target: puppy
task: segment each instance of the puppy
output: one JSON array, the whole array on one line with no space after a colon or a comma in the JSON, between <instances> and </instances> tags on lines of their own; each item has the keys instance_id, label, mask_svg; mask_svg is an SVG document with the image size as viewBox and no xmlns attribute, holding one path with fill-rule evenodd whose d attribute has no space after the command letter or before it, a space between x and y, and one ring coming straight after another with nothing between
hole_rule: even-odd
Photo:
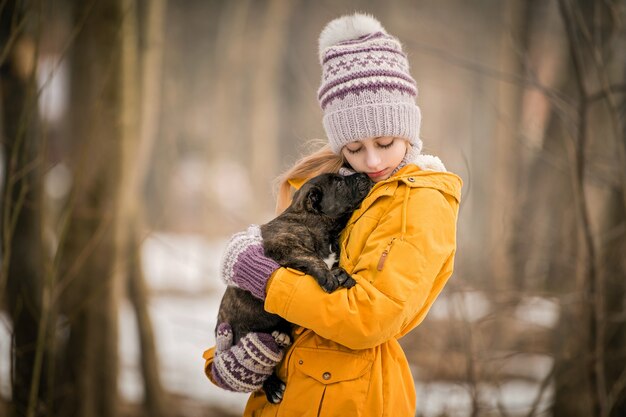
<instances>
[{"instance_id":1,"label":"puppy","mask_svg":"<svg viewBox=\"0 0 626 417\"><path fill-rule=\"evenodd\" d=\"M260 226L265 255L273 259L283 267L291 267L314 277L322 288L329 293L341 286L349 288L356 284L355 280L349 276L345 270L335 265L333 261L328 261L333 255L338 259L340 233L346 225L352 213L361 203L374 184L366 174L354 174L346 177L336 174L321 174L308 181L294 194L291 205L280 215L265 225ZM262 332L272 334L280 345L289 345L290 323L278 316L265 311L263 302L244 290L229 285L222 299L218 315L218 323L228 322L233 330L233 343L237 343L248 332ZM263 387L269 402L274 403L281 402L284 385L274 373L264 383Z\"/></svg>"}]
</instances>

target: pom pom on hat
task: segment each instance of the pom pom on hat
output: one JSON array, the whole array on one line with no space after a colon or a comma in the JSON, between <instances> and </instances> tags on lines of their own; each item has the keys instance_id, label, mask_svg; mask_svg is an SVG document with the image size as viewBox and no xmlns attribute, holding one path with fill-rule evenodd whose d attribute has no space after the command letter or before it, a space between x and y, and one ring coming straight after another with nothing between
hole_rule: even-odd
<instances>
[{"instance_id":1,"label":"pom pom on hat","mask_svg":"<svg viewBox=\"0 0 626 417\"><path fill-rule=\"evenodd\" d=\"M373 33L379 32L386 33L385 29L377 19L370 15L358 13L353 14L340 17L329 22L322 31L319 38L319 57L321 63L324 50L329 47L345 41L351 40Z\"/></svg>"}]
</instances>

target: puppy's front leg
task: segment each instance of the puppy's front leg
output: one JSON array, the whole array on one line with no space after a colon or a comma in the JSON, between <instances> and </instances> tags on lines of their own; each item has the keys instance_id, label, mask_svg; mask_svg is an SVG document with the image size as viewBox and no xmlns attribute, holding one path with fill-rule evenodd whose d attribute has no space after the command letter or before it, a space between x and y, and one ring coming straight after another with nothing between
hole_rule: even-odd
<instances>
[{"instance_id":1,"label":"puppy's front leg","mask_svg":"<svg viewBox=\"0 0 626 417\"><path fill-rule=\"evenodd\" d=\"M266 395L268 401L273 404L277 404L281 402L283 397L286 386L284 382L273 372L263 383L263 389Z\"/></svg>"},{"instance_id":2,"label":"puppy's front leg","mask_svg":"<svg viewBox=\"0 0 626 417\"><path fill-rule=\"evenodd\" d=\"M337 280L340 285L346 288L351 288L356 285L356 281L341 267L335 267L330 271Z\"/></svg>"},{"instance_id":3,"label":"puppy's front leg","mask_svg":"<svg viewBox=\"0 0 626 417\"><path fill-rule=\"evenodd\" d=\"M338 279L328 268L325 262L317 256L310 255L306 255L299 258L290 260L289 264L285 266L291 267L314 277L322 288L329 293L334 291L340 284Z\"/></svg>"}]
</instances>

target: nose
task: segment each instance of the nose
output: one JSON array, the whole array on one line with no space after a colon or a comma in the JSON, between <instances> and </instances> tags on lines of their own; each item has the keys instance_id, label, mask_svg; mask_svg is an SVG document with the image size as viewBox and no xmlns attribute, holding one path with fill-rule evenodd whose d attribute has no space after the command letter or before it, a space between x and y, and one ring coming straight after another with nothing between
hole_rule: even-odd
<instances>
[{"instance_id":1,"label":"nose","mask_svg":"<svg viewBox=\"0 0 626 417\"><path fill-rule=\"evenodd\" d=\"M381 160L380 156L376 150L371 149L367 151L366 158L366 164L368 168L368 169L373 170L379 167Z\"/></svg>"}]
</instances>

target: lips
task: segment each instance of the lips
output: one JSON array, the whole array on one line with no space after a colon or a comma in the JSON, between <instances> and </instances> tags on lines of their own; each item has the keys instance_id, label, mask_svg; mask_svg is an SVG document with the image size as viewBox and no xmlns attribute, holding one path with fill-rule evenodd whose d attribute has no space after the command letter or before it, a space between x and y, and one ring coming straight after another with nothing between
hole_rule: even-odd
<instances>
[{"instance_id":1,"label":"lips","mask_svg":"<svg viewBox=\"0 0 626 417\"><path fill-rule=\"evenodd\" d=\"M381 177L386 173L387 169L383 169L383 170L375 172L369 173L366 174L371 178L377 178Z\"/></svg>"}]
</instances>

